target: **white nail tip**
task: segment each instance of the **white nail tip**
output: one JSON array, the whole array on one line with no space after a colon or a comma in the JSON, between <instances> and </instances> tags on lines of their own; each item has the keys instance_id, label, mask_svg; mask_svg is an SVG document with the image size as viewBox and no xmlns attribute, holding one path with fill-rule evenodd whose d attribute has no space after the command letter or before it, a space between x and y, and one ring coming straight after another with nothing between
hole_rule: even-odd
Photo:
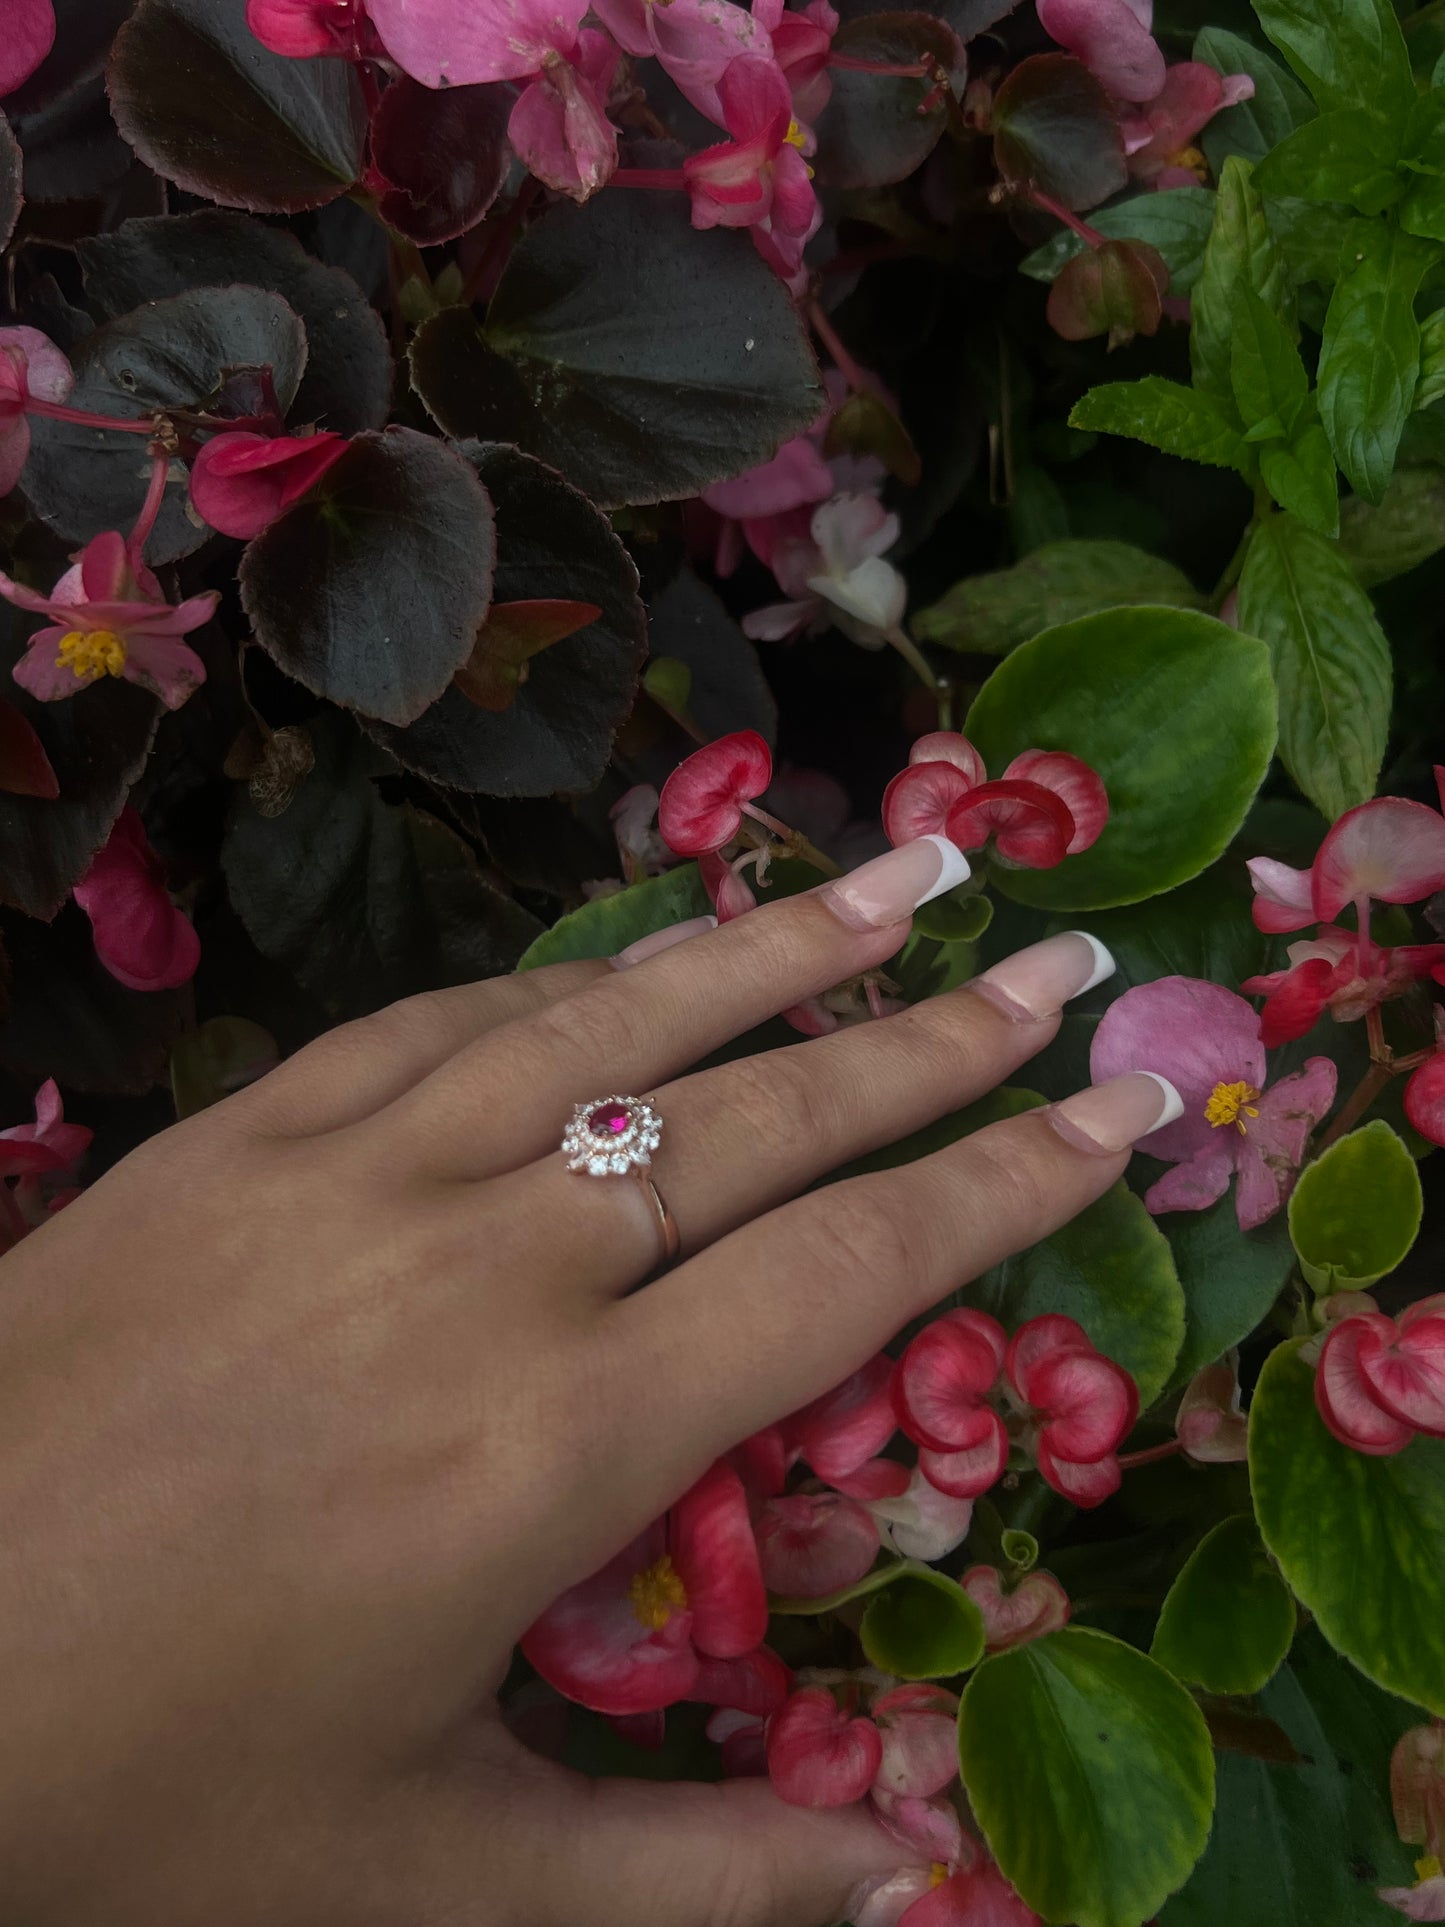
<instances>
[{"instance_id":1,"label":"white nail tip","mask_svg":"<svg viewBox=\"0 0 1445 1927\"><path fill-rule=\"evenodd\" d=\"M1115 973L1117 966L1108 948L1088 931L1074 930L1066 934L1078 937L1089 945L1094 957L1094 970L1088 979L1072 994L1076 996L1082 995L1106 980Z\"/></svg>"},{"instance_id":2,"label":"white nail tip","mask_svg":"<svg viewBox=\"0 0 1445 1927\"><path fill-rule=\"evenodd\" d=\"M1164 1110L1149 1130L1157 1131L1177 1120L1183 1114L1184 1106L1182 1098L1171 1082L1158 1073L1144 1070L1141 1074L1150 1078L1159 1086L1164 1098Z\"/></svg>"},{"instance_id":3,"label":"white nail tip","mask_svg":"<svg viewBox=\"0 0 1445 1927\"><path fill-rule=\"evenodd\" d=\"M922 839L934 845L939 852L942 866L939 877L928 891L919 898L915 908L933 900L967 880L972 874L971 866L966 855L945 836L935 834Z\"/></svg>"}]
</instances>

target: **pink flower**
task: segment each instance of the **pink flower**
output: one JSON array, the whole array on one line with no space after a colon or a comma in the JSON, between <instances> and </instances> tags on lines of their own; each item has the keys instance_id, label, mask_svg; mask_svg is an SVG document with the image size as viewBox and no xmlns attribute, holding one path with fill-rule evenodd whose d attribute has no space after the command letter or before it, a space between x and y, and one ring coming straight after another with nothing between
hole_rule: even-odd
<instances>
[{"instance_id":1,"label":"pink flower","mask_svg":"<svg viewBox=\"0 0 1445 1927\"><path fill-rule=\"evenodd\" d=\"M1005 1359L1008 1340L1002 1326L988 1314L968 1307L941 1314L912 1340L897 1363L891 1387L896 1418L906 1434L920 1446L919 1467L933 1486L956 1499L975 1499L996 1483L1007 1465L1009 1442L1003 1419L990 1400Z\"/></svg>"},{"instance_id":2,"label":"pink flower","mask_svg":"<svg viewBox=\"0 0 1445 1927\"><path fill-rule=\"evenodd\" d=\"M1260 1016L1260 1037L1268 1049L1306 1035L1327 1008L1339 1023L1356 1020L1381 1003L1403 995L1414 982L1445 965L1445 944L1378 946L1367 932L1355 932L1324 924L1312 940L1289 945L1290 969L1249 977L1240 986L1247 993L1266 997Z\"/></svg>"},{"instance_id":3,"label":"pink flower","mask_svg":"<svg viewBox=\"0 0 1445 1927\"><path fill-rule=\"evenodd\" d=\"M675 858L656 827L660 793L650 785L634 785L623 794L609 811L625 880L631 884L662 873L675 866Z\"/></svg>"},{"instance_id":4,"label":"pink flower","mask_svg":"<svg viewBox=\"0 0 1445 1927\"><path fill-rule=\"evenodd\" d=\"M549 50L536 77L523 89L512 110L508 125L509 139L520 160L542 183L582 203L606 183L617 168L618 131L608 118L606 108L620 55L616 45L603 33L584 28L571 48Z\"/></svg>"},{"instance_id":5,"label":"pink flower","mask_svg":"<svg viewBox=\"0 0 1445 1927\"><path fill-rule=\"evenodd\" d=\"M54 1079L43 1082L35 1094L35 1122L0 1130L0 1178L23 1177L67 1170L79 1160L93 1139L93 1132L87 1127L65 1123L62 1099Z\"/></svg>"},{"instance_id":6,"label":"pink flower","mask_svg":"<svg viewBox=\"0 0 1445 1927\"><path fill-rule=\"evenodd\" d=\"M998 859L1014 867L1049 868L1094 844L1108 820L1109 806L1104 782L1086 763L1064 752L1030 749L1014 758L998 781L987 781L983 760L968 739L951 732L935 732L914 742L908 767L892 780L883 799L883 826L895 846L931 834L944 834L965 851L984 847L991 840Z\"/></svg>"},{"instance_id":7,"label":"pink flower","mask_svg":"<svg viewBox=\"0 0 1445 1927\"><path fill-rule=\"evenodd\" d=\"M165 600L155 576L118 532L108 531L93 538L47 598L0 574L0 594L19 608L48 616L51 624L36 631L12 674L38 700L55 701L72 695L104 675L119 676L151 691L174 710L206 679L203 663L179 638L205 624L215 608L219 593L209 590L174 607Z\"/></svg>"},{"instance_id":8,"label":"pink flower","mask_svg":"<svg viewBox=\"0 0 1445 1927\"><path fill-rule=\"evenodd\" d=\"M1323 1342L1315 1380L1316 1405L1328 1429L1343 1443L1370 1456L1390 1456L1404 1449L1417 1432L1445 1438L1445 1293L1422 1299L1395 1319L1376 1311L1346 1317L1333 1327Z\"/></svg>"},{"instance_id":9,"label":"pink flower","mask_svg":"<svg viewBox=\"0 0 1445 1927\"><path fill-rule=\"evenodd\" d=\"M1378 1897L1410 1919L1423 1922L1445 1921L1445 1874L1440 1863L1445 1850L1445 1726L1438 1720L1409 1730L1396 1742L1391 1761L1391 1796L1397 1830L1402 1841L1425 1849L1417 1865L1417 1880L1412 1886L1377 1889Z\"/></svg>"},{"instance_id":10,"label":"pink flower","mask_svg":"<svg viewBox=\"0 0 1445 1927\"><path fill-rule=\"evenodd\" d=\"M805 124L814 124L831 97L832 85L828 70L833 38L839 27L839 15L827 0L813 0L801 11L788 10L784 0L755 0L754 17L769 30L775 60L787 79L791 91L795 115Z\"/></svg>"},{"instance_id":11,"label":"pink flower","mask_svg":"<svg viewBox=\"0 0 1445 1927\"><path fill-rule=\"evenodd\" d=\"M688 156L681 171L692 201L692 225L700 230L716 226L754 228L766 222L773 240L797 239L797 256L816 226L817 204L809 168L801 150L810 143L794 117L788 83L774 60L743 54L730 63L717 83L723 123L732 139Z\"/></svg>"},{"instance_id":12,"label":"pink flower","mask_svg":"<svg viewBox=\"0 0 1445 1927\"><path fill-rule=\"evenodd\" d=\"M1333 1104L1338 1073L1328 1058L1309 1058L1304 1068L1266 1090L1265 1055L1257 1017L1242 997L1214 983L1171 975L1128 990L1112 1004L1097 1027L1091 1051L1091 1073L1097 1083L1129 1071L1150 1070L1173 1082L1184 1103L1183 1116L1141 1140L1137 1149L1177 1166L1150 1188L1144 1200L1151 1213L1203 1209L1221 1197L1237 1172L1236 1210L1241 1229L1252 1230L1272 1216L1288 1199L1312 1129Z\"/></svg>"},{"instance_id":13,"label":"pink flower","mask_svg":"<svg viewBox=\"0 0 1445 1927\"><path fill-rule=\"evenodd\" d=\"M655 56L674 84L707 119L720 126L728 125L720 94L720 82L729 65L740 56L769 57L773 49L764 18L726 0L595 0L594 12L625 52L635 57Z\"/></svg>"},{"instance_id":14,"label":"pink flower","mask_svg":"<svg viewBox=\"0 0 1445 1927\"><path fill-rule=\"evenodd\" d=\"M1223 77L1208 64L1191 61L1169 66L1159 92L1123 120L1122 130L1129 171L1135 178L1154 181L1160 186L1194 185L1206 175L1207 163L1191 142L1220 109L1253 97L1254 82L1244 74Z\"/></svg>"},{"instance_id":15,"label":"pink flower","mask_svg":"<svg viewBox=\"0 0 1445 1927\"><path fill-rule=\"evenodd\" d=\"M835 1692L823 1686L806 1687L792 1694L784 1707L769 1719L766 1735L767 1763L771 1782L779 1797L790 1804L814 1808L827 1808L854 1804L867 1796L882 1763L882 1738L873 1720L857 1712L860 1694L855 1684Z\"/></svg>"},{"instance_id":16,"label":"pink flower","mask_svg":"<svg viewBox=\"0 0 1445 1927\"><path fill-rule=\"evenodd\" d=\"M129 805L121 813L109 837L74 890L75 901L91 921L97 958L111 975L132 990L153 991L179 986L193 977L200 958L200 942L189 919L174 904L165 886L163 866L148 844L140 815Z\"/></svg>"},{"instance_id":17,"label":"pink flower","mask_svg":"<svg viewBox=\"0 0 1445 1927\"><path fill-rule=\"evenodd\" d=\"M68 359L43 333L27 326L0 328L0 495L7 494L18 483L30 450L31 434L26 408L31 396L53 403L63 403L73 387L74 375Z\"/></svg>"},{"instance_id":18,"label":"pink flower","mask_svg":"<svg viewBox=\"0 0 1445 1927\"><path fill-rule=\"evenodd\" d=\"M754 1521L762 1577L769 1591L801 1598L819 1598L856 1583L872 1568L880 1546L879 1528L873 1516L862 1504L833 1490L774 1497L764 1502Z\"/></svg>"},{"instance_id":19,"label":"pink flower","mask_svg":"<svg viewBox=\"0 0 1445 1927\"><path fill-rule=\"evenodd\" d=\"M909 1484L907 1468L877 1457L892 1439L897 1425L890 1393L894 1362L879 1353L846 1380L784 1421L781 1430L787 1465L802 1459L819 1477L838 1490L866 1502L903 1493Z\"/></svg>"},{"instance_id":20,"label":"pink flower","mask_svg":"<svg viewBox=\"0 0 1445 1927\"><path fill-rule=\"evenodd\" d=\"M1111 94L1125 101L1152 102L1163 91L1166 75L1165 59L1152 35L1152 0L1037 0L1037 16L1048 36L1078 58Z\"/></svg>"},{"instance_id":21,"label":"pink flower","mask_svg":"<svg viewBox=\"0 0 1445 1927\"><path fill-rule=\"evenodd\" d=\"M827 619L864 647L881 647L888 631L898 625L906 607L906 584L896 569L882 558L898 539L900 522L870 494L841 494L820 505L812 515L808 539L780 539L771 558L771 567L788 601L756 610L743 618L743 631L754 639L786 640Z\"/></svg>"},{"instance_id":22,"label":"pink flower","mask_svg":"<svg viewBox=\"0 0 1445 1927\"><path fill-rule=\"evenodd\" d=\"M973 1510L972 1500L952 1497L930 1483L921 1467L915 1468L903 1493L867 1501L868 1509L878 1525L882 1538L901 1556L931 1563L942 1559L964 1542L970 1528Z\"/></svg>"},{"instance_id":23,"label":"pink flower","mask_svg":"<svg viewBox=\"0 0 1445 1927\"><path fill-rule=\"evenodd\" d=\"M770 460L730 480L711 485L703 491L702 500L722 516L745 523L764 522L798 508L809 507L830 497L834 488L832 472L811 435L801 435L785 443Z\"/></svg>"},{"instance_id":24,"label":"pink flower","mask_svg":"<svg viewBox=\"0 0 1445 1927\"><path fill-rule=\"evenodd\" d=\"M1063 1315L1051 1314L1028 1320L1010 1339L1004 1370L1017 1397L1028 1410L1028 1424L1021 1441L1031 1451L1046 1482L1061 1495L1084 1507L1096 1506L1117 1490L1122 1478L1115 1450L1132 1428L1138 1412L1138 1393L1132 1377L1112 1360L1097 1352L1081 1326Z\"/></svg>"},{"instance_id":25,"label":"pink flower","mask_svg":"<svg viewBox=\"0 0 1445 1927\"><path fill-rule=\"evenodd\" d=\"M344 437L327 431L271 437L243 430L218 433L201 448L190 469L190 496L197 513L219 533L249 541L303 497L345 452L348 445Z\"/></svg>"},{"instance_id":26,"label":"pink flower","mask_svg":"<svg viewBox=\"0 0 1445 1927\"><path fill-rule=\"evenodd\" d=\"M1445 1047L1437 1047L1436 1051L1409 1076L1404 1093L1405 1114L1412 1127L1434 1144L1445 1145Z\"/></svg>"},{"instance_id":27,"label":"pink flower","mask_svg":"<svg viewBox=\"0 0 1445 1927\"><path fill-rule=\"evenodd\" d=\"M955 1825L951 1854L927 1867L905 1868L869 1883L850 1905L854 1927L1042 1927L1039 1919L1016 1894L985 1849Z\"/></svg>"},{"instance_id":28,"label":"pink flower","mask_svg":"<svg viewBox=\"0 0 1445 1927\"><path fill-rule=\"evenodd\" d=\"M680 856L696 856L717 851L736 836L753 801L767 789L772 773L771 751L757 731L744 730L719 739L690 754L669 776L661 793L658 822L662 838Z\"/></svg>"},{"instance_id":29,"label":"pink flower","mask_svg":"<svg viewBox=\"0 0 1445 1927\"><path fill-rule=\"evenodd\" d=\"M1248 1423L1241 1406L1236 1363L1224 1359L1201 1369L1191 1380L1181 1400L1176 1419L1176 1435L1184 1455L1198 1463L1244 1462L1247 1458Z\"/></svg>"},{"instance_id":30,"label":"pink flower","mask_svg":"<svg viewBox=\"0 0 1445 1927\"><path fill-rule=\"evenodd\" d=\"M638 1714L704 1695L709 1662L741 1661L761 1645L768 1624L766 1599L743 1486L735 1470L719 1462L669 1512L591 1577L564 1594L536 1621L520 1642L524 1654L544 1679L571 1700L605 1714Z\"/></svg>"},{"instance_id":31,"label":"pink flower","mask_svg":"<svg viewBox=\"0 0 1445 1927\"><path fill-rule=\"evenodd\" d=\"M460 7L455 0L366 0L366 9L389 55L403 71L425 86L436 88L529 78L540 71L549 52L573 47L588 0L470 0Z\"/></svg>"},{"instance_id":32,"label":"pink flower","mask_svg":"<svg viewBox=\"0 0 1445 1927\"><path fill-rule=\"evenodd\" d=\"M257 40L271 51L287 57L300 58L333 55L356 60L372 50L374 36L369 30L364 0L246 0L246 23Z\"/></svg>"},{"instance_id":33,"label":"pink flower","mask_svg":"<svg viewBox=\"0 0 1445 1927\"><path fill-rule=\"evenodd\" d=\"M980 1610L984 1620L986 1651L991 1653L1006 1650L1062 1628L1070 1618L1070 1603L1062 1586L1051 1573L1031 1570L1006 1590L1000 1571L987 1565L976 1565L963 1573L959 1582Z\"/></svg>"},{"instance_id":34,"label":"pink flower","mask_svg":"<svg viewBox=\"0 0 1445 1927\"><path fill-rule=\"evenodd\" d=\"M957 1724L959 1702L957 1696L934 1683L903 1683L874 1697L870 1714L880 1734L882 1749L874 1783L878 1790L897 1798L928 1799L951 1785L959 1774Z\"/></svg>"},{"instance_id":35,"label":"pink flower","mask_svg":"<svg viewBox=\"0 0 1445 1927\"><path fill-rule=\"evenodd\" d=\"M53 0L11 0L5 12L3 49L0 53L0 97L16 91L41 64L51 50L56 34L56 23Z\"/></svg>"}]
</instances>

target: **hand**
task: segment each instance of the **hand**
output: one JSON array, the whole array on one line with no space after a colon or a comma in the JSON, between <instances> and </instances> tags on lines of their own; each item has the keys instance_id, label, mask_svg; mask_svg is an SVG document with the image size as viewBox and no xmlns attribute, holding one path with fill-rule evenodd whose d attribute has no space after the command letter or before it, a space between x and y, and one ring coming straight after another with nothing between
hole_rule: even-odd
<instances>
[{"instance_id":1,"label":"hand","mask_svg":"<svg viewBox=\"0 0 1445 1927\"><path fill-rule=\"evenodd\" d=\"M249 1090L146 1143L0 1265L0 1877L5 1919L31 1927L420 1927L555 1927L805 1927L839 1917L854 1882L900 1863L900 1848L857 1811L822 1815L784 1806L760 1780L712 1786L588 1783L525 1751L501 1725L494 1697L517 1639L556 1595L600 1567L737 1441L833 1386L940 1296L1066 1221L1108 1187L1166 1106L1159 1082L1138 1074L993 1127L918 1162L808 1192L829 1171L988 1091L1053 1038L1060 1004L1097 977L1098 946L1069 934L1015 955L968 989L821 1039L688 1075L687 1068L766 1017L894 954L913 908L952 879L932 839L892 852L846 880L637 960L573 965L417 998L325 1036ZM649 1093L666 1126L655 1175L682 1230L682 1262L654 1285L658 1223L640 1184L571 1174L556 1147L572 1104L613 1091Z\"/></svg>"}]
</instances>

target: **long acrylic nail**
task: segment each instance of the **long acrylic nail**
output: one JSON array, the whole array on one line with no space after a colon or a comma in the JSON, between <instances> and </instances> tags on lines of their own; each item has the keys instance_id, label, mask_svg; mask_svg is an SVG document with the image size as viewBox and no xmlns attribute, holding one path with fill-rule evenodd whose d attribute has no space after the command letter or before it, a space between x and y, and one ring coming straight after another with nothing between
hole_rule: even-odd
<instances>
[{"instance_id":1,"label":"long acrylic nail","mask_svg":"<svg viewBox=\"0 0 1445 1927\"><path fill-rule=\"evenodd\" d=\"M845 927L858 931L884 928L904 921L919 907L963 882L972 874L968 859L945 836L929 835L899 846L819 888L816 895Z\"/></svg>"},{"instance_id":2,"label":"long acrylic nail","mask_svg":"<svg viewBox=\"0 0 1445 1927\"><path fill-rule=\"evenodd\" d=\"M655 931L629 945L610 960L615 969L625 969L640 963L688 939L716 929L717 918L709 915L695 918Z\"/></svg>"},{"instance_id":3,"label":"long acrylic nail","mask_svg":"<svg viewBox=\"0 0 1445 1927\"><path fill-rule=\"evenodd\" d=\"M1154 1072L1142 1071L1123 1075L1080 1091L1045 1112L1050 1123L1073 1147L1093 1154L1115 1155L1182 1116L1183 1102L1171 1082Z\"/></svg>"},{"instance_id":4,"label":"long acrylic nail","mask_svg":"<svg viewBox=\"0 0 1445 1927\"><path fill-rule=\"evenodd\" d=\"M1011 955L972 980L968 987L1015 1022L1035 1023L1055 1016L1066 1001L1085 992L1111 976L1117 966L1105 946L1085 931L1069 931L1054 936Z\"/></svg>"}]
</instances>

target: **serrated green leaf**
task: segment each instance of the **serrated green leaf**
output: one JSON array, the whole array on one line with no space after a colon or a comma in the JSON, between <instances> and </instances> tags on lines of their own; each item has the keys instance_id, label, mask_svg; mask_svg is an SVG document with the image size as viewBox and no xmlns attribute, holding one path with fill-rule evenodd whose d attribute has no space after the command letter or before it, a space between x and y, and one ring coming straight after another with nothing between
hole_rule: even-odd
<instances>
[{"instance_id":1,"label":"serrated green leaf","mask_svg":"<svg viewBox=\"0 0 1445 1927\"><path fill-rule=\"evenodd\" d=\"M1278 505L1320 536L1330 538L1338 534L1340 513L1335 461L1327 438L1315 415L1312 401L1308 421L1287 446L1264 448L1260 455L1261 479Z\"/></svg>"},{"instance_id":2,"label":"serrated green leaf","mask_svg":"<svg viewBox=\"0 0 1445 1927\"><path fill-rule=\"evenodd\" d=\"M1318 1293L1366 1289L1401 1264L1415 1241L1423 1210L1421 1181L1411 1152L1387 1122L1377 1119L1339 1139L1303 1171L1290 1201L1288 1215L1291 1236L1307 1280Z\"/></svg>"},{"instance_id":3,"label":"serrated green leaf","mask_svg":"<svg viewBox=\"0 0 1445 1927\"><path fill-rule=\"evenodd\" d=\"M1315 1407L1313 1369L1300 1357L1299 1340L1279 1346L1266 1362L1251 1402L1249 1452L1251 1484L1261 1533L1299 1601L1313 1613L1325 1638L1376 1683L1445 1716L1445 1469L1445 1441L1418 1436L1402 1453L1387 1457L1368 1457L1333 1439Z\"/></svg>"},{"instance_id":4,"label":"serrated green leaf","mask_svg":"<svg viewBox=\"0 0 1445 1927\"><path fill-rule=\"evenodd\" d=\"M1262 196L1268 222L1284 258L1287 276L1296 285L1312 283L1331 287L1339 274L1345 241L1355 218L1352 210L1341 204L1311 202L1293 196L1271 195Z\"/></svg>"},{"instance_id":5,"label":"serrated green leaf","mask_svg":"<svg viewBox=\"0 0 1445 1927\"><path fill-rule=\"evenodd\" d=\"M1195 37L1192 59L1214 67L1220 74L1247 74L1255 84L1252 97L1217 113L1201 135L1201 144L1216 178L1230 153L1256 162L1316 113L1312 101L1286 69L1251 41L1218 26L1206 26Z\"/></svg>"},{"instance_id":6,"label":"serrated green leaf","mask_svg":"<svg viewBox=\"0 0 1445 1927\"><path fill-rule=\"evenodd\" d=\"M1416 410L1424 409L1445 395L1445 308L1439 308L1420 323L1420 371L1413 405Z\"/></svg>"},{"instance_id":7,"label":"serrated green leaf","mask_svg":"<svg viewBox=\"0 0 1445 1927\"><path fill-rule=\"evenodd\" d=\"M1289 516L1273 516L1258 526L1251 541L1240 582L1239 621L1243 630L1264 640L1270 648L1279 698L1280 756L1298 786L1329 820L1374 794L1388 734L1392 686L1391 651L1368 598L1338 548Z\"/></svg>"},{"instance_id":8,"label":"serrated green leaf","mask_svg":"<svg viewBox=\"0 0 1445 1927\"><path fill-rule=\"evenodd\" d=\"M1089 225L1109 239L1143 240L1158 250L1170 271L1170 294L1179 296L1189 293L1197 276L1213 218L1214 193L1202 187L1186 187L1141 193L1107 208L1095 209L1089 216ZM1084 250L1087 243L1067 227L1029 254L1020 265L1021 272L1036 280L1051 284L1068 261Z\"/></svg>"},{"instance_id":9,"label":"serrated green leaf","mask_svg":"<svg viewBox=\"0 0 1445 1927\"><path fill-rule=\"evenodd\" d=\"M1398 467L1378 508L1351 497L1342 505L1339 548L1365 589L1414 569L1445 546L1445 475L1436 467Z\"/></svg>"},{"instance_id":10,"label":"serrated green leaf","mask_svg":"<svg viewBox=\"0 0 1445 1927\"><path fill-rule=\"evenodd\" d=\"M1235 401L1246 425L1273 415L1283 424L1290 423L1310 390L1308 376L1293 337L1278 316L1246 283L1236 288L1230 346L1230 374Z\"/></svg>"},{"instance_id":11,"label":"serrated green leaf","mask_svg":"<svg viewBox=\"0 0 1445 1927\"><path fill-rule=\"evenodd\" d=\"M1076 404L1069 418L1073 427L1124 436L1147 443L1165 453L1211 465L1248 471L1252 455L1230 410L1212 394L1152 375L1135 382L1106 384L1091 390Z\"/></svg>"},{"instance_id":12,"label":"serrated green leaf","mask_svg":"<svg viewBox=\"0 0 1445 1927\"><path fill-rule=\"evenodd\" d=\"M1445 181L1436 176L1414 180L1399 207L1399 223L1408 235L1437 240L1445 240Z\"/></svg>"},{"instance_id":13,"label":"serrated green leaf","mask_svg":"<svg viewBox=\"0 0 1445 1927\"><path fill-rule=\"evenodd\" d=\"M1412 306L1424 272L1440 254L1438 248L1375 222L1360 221L1352 229L1345 248L1346 265L1336 285L1326 317L1317 376L1320 415L1339 466L1364 500L1378 504L1391 477L1400 435L1412 407L1420 369L1420 332Z\"/></svg>"},{"instance_id":14,"label":"serrated green leaf","mask_svg":"<svg viewBox=\"0 0 1445 1927\"><path fill-rule=\"evenodd\" d=\"M1292 326L1293 315L1282 253L1269 225L1247 161L1234 154L1226 160L1218 188L1215 218L1191 302L1191 357L1195 387L1231 406L1230 347L1236 291L1242 284L1252 289L1269 308Z\"/></svg>"},{"instance_id":15,"label":"serrated green leaf","mask_svg":"<svg viewBox=\"0 0 1445 1927\"><path fill-rule=\"evenodd\" d=\"M1151 1647L1151 1656L1181 1680L1217 1694L1236 1695L1259 1692L1287 1655L1294 1635L1296 1619L1293 1599L1265 1550L1252 1513L1220 1521L1195 1548L1165 1598Z\"/></svg>"},{"instance_id":16,"label":"serrated green leaf","mask_svg":"<svg viewBox=\"0 0 1445 1927\"><path fill-rule=\"evenodd\" d=\"M1414 86L1406 44L1389 0L1331 0L1327 6L1319 0L1253 0L1263 30L1284 55L1322 109L1364 105L1387 115L1404 115L1414 101Z\"/></svg>"},{"instance_id":17,"label":"serrated green leaf","mask_svg":"<svg viewBox=\"0 0 1445 1927\"><path fill-rule=\"evenodd\" d=\"M1407 184L1399 169L1399 128L1368 108L1356 107L1333 110L1299 127L1257 164L1255 182L1260 193L1293 196L1312 201L1347 203L1367 215L1376 215L1403 196Z\"/></svg>"}]
</instances>

